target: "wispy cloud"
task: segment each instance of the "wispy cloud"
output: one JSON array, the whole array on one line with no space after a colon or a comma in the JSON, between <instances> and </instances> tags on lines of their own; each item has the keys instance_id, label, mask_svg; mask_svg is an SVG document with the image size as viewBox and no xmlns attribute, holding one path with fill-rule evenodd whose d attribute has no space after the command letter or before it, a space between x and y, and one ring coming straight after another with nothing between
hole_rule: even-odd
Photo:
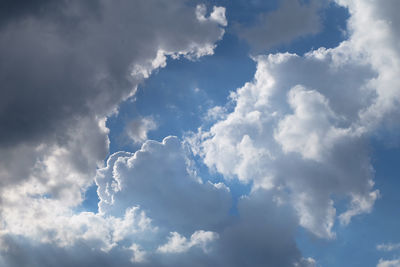
<instances>
[{"instance_id":1,"label":"wispy cloud","mask_svg":"<svg viewBox=\"0 0 400 267\"><path fill-rule=\"evenodd\" d=\"M381 243L383 244L379 244L376 246L377 250L389 252L393 251L400 250L400 243Z\"/></svg>"}]
</instances>

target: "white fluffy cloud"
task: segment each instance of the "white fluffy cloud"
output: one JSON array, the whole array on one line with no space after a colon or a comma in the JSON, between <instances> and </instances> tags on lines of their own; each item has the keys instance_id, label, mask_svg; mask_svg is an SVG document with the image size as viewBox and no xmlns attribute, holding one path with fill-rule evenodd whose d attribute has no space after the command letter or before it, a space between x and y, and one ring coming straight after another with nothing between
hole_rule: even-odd
<instances>
[{"instance_id":1,"label":"white fluffy cloud","mask_svg":"<svg viewBox=\"0 0 400 267\"><path fill-rule=\"evenodd\" d=\"M301 57L293 54L284 53L256 57L257 71L253 80L231 94L231 100L235 105L234 110L215 123L210 129L202 130L190 140L209 167L221 173L228 179L235 177L245 183L253 182L254 188L267 188L282 201L290 202L297 211L300 224L318 236L332 238L335 234L331 231L337 216L333 199L349 199L348 210L338 216L342 224L348 224L353 216L370 211L380 192L373 189L373 168L369 160L368 137L376 132L378 126L394 123L393 117L399 112L397 105L400 93L399 70L399 48L396 41L398 22L387 6L381 7L377 1L337 1L349 9L351 16L348 23L349 39L333 49L320 48Z\"/></svg>"},{"instance_id":2,"label":"white fluffy cloud","mask_svg":"<svg viewBox=\"0 0 400 267\"><path fill-rule=\"evenodd\" d=\"M302 58L295 55L280 54L257 58L258 66L254 81L245 85L231 96L236 105L234 111L212 126L209 131L199 133L198 153L203 156L206 164L220 172L228 178L237 177L245 183L253 181L255 188L260 187L277 190L277 194L287 201L292 201L298 212L301 224L319 236L333 237L331 230L335 217L334 203L329 199L333 195L353 198L352 204L346 216L369 211L377 196L377 192L371 191L373 174L365 145L365 138L352 131L350 127L355 112L350 108L358 103L343 103L337 96L338 83L324 84L325 80L335 80L355 66L344 66L340 69L311 73L310 70L329 70L334 50L323 50L309 54ZM327 58L326 62L320 58L321 52ZM367 67L360 66L359 70L362 74ZM340 109L335 103L349 108Z\"/></svg>"},{"instance_id":3,"label":"white fluffy cloud","mask_svg":"<svg viewBox=\"0 0 400 267\"><path fill-rule=\"evenodd\" d=\"M207 250L207 244L213 241L218 238L218 234L213 232L200 230L195 232L191 235L190 240L182 236L176 232L172 232L168 238L168 242L162 246L158 247L157 251L164 253L180 253L185 252L191 248L197 246L201 247L205 253Z\"/></svg>"}]
</instances>

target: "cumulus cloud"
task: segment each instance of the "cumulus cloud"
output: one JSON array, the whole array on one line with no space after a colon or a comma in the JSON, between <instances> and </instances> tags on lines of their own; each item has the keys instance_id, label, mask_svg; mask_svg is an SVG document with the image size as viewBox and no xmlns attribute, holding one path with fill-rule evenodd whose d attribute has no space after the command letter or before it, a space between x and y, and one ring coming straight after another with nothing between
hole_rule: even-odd
<instances>
[{"instance_id":1,"label":"cumulus cloud","mask_svg":"<svg viewBox=\"0 0 400 267\"><path fill-rule=\"evenodd\" d=\"M99 213L85 212L77 213L53 199L38 198L34 200L27 196L23 203L20 198L14 200L19 203L8 203L2 214L2 225L8 225L1 232L1 258L5 266L29 266L33 263L43 266L52 266L57 258L62 260L62 266L133 266L175 266L179 264L194 266L243 266L247 264L254 266L276 265L281 266L313 266L313 260L303 258L296 245L294 236L297 224L293 209L286 205L278 204L266 190L258 190L238 201L237 216L230 213L232 203L229 189L224 184L213 184L198 177L190 161L190 154L176 137L168 137L161 143L146 140L141 149L134 153L120 152L110 156L106 167L99 170L96 179L100 200ZM51 255L42 257L44 251L50 251Z\"/></svg>"},{"instance_id":2,"label":"cumulus cloud","mask_svg":"<svg viewBox=\"0 0 400 267\"><path fill-rule=\"evenodd\" d=\"M266 188L282 200L291 203L297 212L301 225L320 237L333 238L332 228L337 217L344 226L356 215L370 212L380 193L373 188L374 171L369 158L368 138L375 133L380 125L397 124L392 118L397 117L400 86L398 79L399 64L398 29L388 7L381 7L377 1L337 1L349 9L351 16L348 23L350 38L333 49L322 48L312 51L301 57L293 54L281 53L256 57L257 69L254 79L232 94L230 98L235 107L232 112L227 112L208 129L202 129L189 140L208 167L221 173L228 179L236 177L244 183L252 183L254 188ZM348 210L337 216L333 197L348 200Z\"/></svg>"},{"instance_id":3,"label":"cumulus cloud","mask_svg":"<svg viewBox=\"0 0 400 267\"><path fill-rule=\"evenodd\" d=\"M311 1L307 4L300 0L282 0L278 9L276 10L261 14L255 24L251 26L239 26L237 30L239 36L248 42L256 52L260 52L268 50L278 45L288 43L293 40L302 36L318 33L321 29L321 20L318 13L320 7L325 1Z\"/></svg>"},{"instance_id":4,"label":"cumulus cloud","mask_svg":"<svg viewBox=\"0 0 400 267\"><path fill-rule=\"evenodd\" d=\"M307 90L299 84L289 91L287 102L293 110L294 114L285 116L278 124L274 137L277 142L281 145L284 153L297 152L307 159L312 159L317 161L324 158L323 151L330 151L335 139L346 134L346 129L335 128L334 124L338 119L335 113L330 109L329 104L326 98L318 92L311 90Z\"/></svg>"},{"instance_id":5,"label":"cumulus cloud","mask_svg":"<svg viewBox=\"0 0 400 267\"><path fill-rule=\"evenodd\" d=\"M150 219L136 206L128 206L117 216L75 212L74 208L82 203L82 196L92 182L98 167L102 167L109 145L106 117L118 111L118 104L134 94L138 85L156 69L165 66L168 57L175 59L182 57L193 59L212 54L217 41L221 39L224 32L223 26L227 24L224 7L215 7L211 12L204 10L201 20L196 14L196 7L180 0L167 4L163 1L136 1L124 0L116 2L102 1L18 1L2 1L0 25L0 81L2 85L2 97L0 101L0 171L1 197L0 201L2 253L2 266L54 266L58 257L42 256L47 249L65 260L59 266L99 266L99 262L118 245L120 253L130 255L126 265L144 260L145 254L140 246L125 240L135 235L137 242L142 240L135 234L154 232L157 228L147 227ZM99 256L99 259L85 259L86 255ZM110 266L110 259L103 264Z\"/></svg>"},{"instance_id":6,"label":"cumulus cloud","mask_svg":"<svg viewBox=\"0 0 400 267\"><path fill-rule=\"evenodd\" d=\"M52 184L48 193L54 197L62 195L57 192L90 184L96 167L102 164L108 148L107 130L105 126L105 117L116 111L119 103L134 93L139 83L155 69L165 66L167 56L178 58L182 56L193 59L213 53L215 42L223 36L222 25L226 25L223 7L216 7L210 14L204 13L201 21L196 15L196 8L183 1L175 1L167 5L161 1L120 1L113 3L106 1L60 1L37 1L33 4L19 1L6 1L2 3L10 13L2 17L0 28L0 79L3 97L0 101L0 120L1 182L3 190L9 184L16 184L29 180L28 185L40 180L39 188L44 188L43 184ZM71 183L52 178L65 176L60 165L68 166L69 177L76 176L78 180ZM70 194L76 195L82 192L76 190ZM51 175L41 175L51 171Z\"/></svg>"},{"instance_id":7,"label":"cumulus cloud","mask_svg":"<svg viewBox=\"0 0 400 267\"><path fill-rule=\"evenodd\" d=\"M179 0L166 4L161 1L153 1L40 2L40 8L29 6L0 20L0 80L4 86L4 97L0 101L1 117L0 149L1 191L0 265L8 266L223 266L316 266L315 259L303 257L296 245L295 234L299 224L319 237L334 238L333 225L338 218L344 226L356 215L370 212L379 193L374 187L374 175L368 148L368 139L380 125L395 125L400 97L398 20L393 10L398 4L394 1L382 7L378 1L340 0L336 2L349 8L351 16L348 25L350 37L334 49L321 48L300 56L284 53L256 57L257 67L254 79L229 96L235 109L215 108L209 112L209 119L217 121L208 129L201 129L184 143L175 137L167 137L162 142L146 141L136 153L118 152L108 158L106 166L100 165L108 149L106 116L117 110L118 103L133 94L137 85L156 68L165 66L167 56L195 58L213 53L215 42L221 38L226 21L223 8L217 6L208 14L204 6L192 7ZM252 185L251 193L240 198L235 207L229 187L222 183L213 183L199 176L194 166L191 150L202 158L208 167L222 174L227 180L236 178ZM82 200L81 196L94 177L98 188L99 212L78 212L74 209ZM348 201L347 211L336 215L335 199ZM380 260L378 266L399 266L398 260ZM293 5L306 8L295 1Z\"/></svg>"},{"instance_id":8,"label":"cumulus cloud","mask_svg":"<svg viewBox=\"0 0 400 267\"><path fill-rule=\"evenodd\" d=\"M326 63L317 57L322 53L332 53L335 49L307 54L304 58L289 54L281 54L259 57L257 70L254 81L237 90L231 97L236 104L234 111L226 115L225 119L218 121L207 131L200 131L192 142L208 166L225 175L227 179L237 177L245 183L253 182L255 188L259 187L277 190L276 194L293 203L297 210L302 225L319 236L335 237L331 230L336 214L330 195L339 195L353 199L350 209L355 214L369 211L378 193L372 190L373 173L369 161L365 138L351 131L349 126L354 115L353 106L370 101L357 98L355 102L364 101L360 103L344 103L335 95L341 87L337 83L325 84L327 80L335 80L333 76L345 78L348 71L345 65L327 72L322 71L331 65L329 58ZM364 66L360 66L358 75L371 72ZM348 109L335 107L337 102L341 106L349 105ZM363 80L358 80L359 86L363 86ZM321 71L313 73L309 72L310 69ZM290 192L285 198L284 190ZM348 68L356 68L349 64Z\"/></svg>"},{"instance_id":9,"label":"cumulus cloud","mask_svg":"<svg viewBox=\"0 0 400 267\"><path fill-rule=\"evenodd\" d=\"M214 184L200 179L190 170L188 160L180 141L175 137L167 137L160 143L153 141L146 141L141 149L132 154L119 152L110 157L105 168L99 170L96 179L100 201L99 206L100 213L121 216L127 207L138 205L156 222L162 222L165 227L171 227L176 231L188 234L200 229L205 230L213 229L225 219L231 207L231 197L228 188L222 184Z\"/></svg>"}]
</instances>

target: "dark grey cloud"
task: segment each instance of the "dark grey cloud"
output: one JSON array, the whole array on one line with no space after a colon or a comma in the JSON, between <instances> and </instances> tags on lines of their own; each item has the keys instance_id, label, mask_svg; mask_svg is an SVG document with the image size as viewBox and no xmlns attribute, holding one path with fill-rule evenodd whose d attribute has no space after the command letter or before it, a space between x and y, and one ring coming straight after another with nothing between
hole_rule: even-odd
<instances>
[{"instance_id":1,"label":"dark grey cloud","mask_svg":"<svg viewBox=\"0 0 400 267\"><path fill-rule=\"evenodd\" d=\"M31 240L21 237L5 236L3 240L3 245L7 246L7 250L1 253L0 265L10 267L26 267L30 266L55 267L86 267L90 266L105 267L120 266L124 267L131 266L129 267L135 266L129 260L128 251L121 251L113 252L109 254L100 250L94 250L89 246L83 242L79 243L72 247L66 248L62 248L55 246L52 244L44 244L33 242Z\"/></svg>"},{"instance_id":2,"label":"dark grey cloud","mask_svg":"<svg viewBox=\"0 0 400 267\"><path fill-rule=\"evenodd\" d=\"M39 15L43 9L47 8L51 2L58 4L60 1L43 0L34 0L30 1L18 0L12 1L14 0L5 0L0 3L0 28L4 24L10 21L17 20L21 17L32 15Z\"/></svg>"},{"instance_id":3,"label":"dark grey cloud","mask_svg":"<svg viewBox=\"0 0 400 267\"><path fill-rule=\"evenodd\" d=\"M108 151L108 130L105 125L107 116L116 111L120 102L135 93L137 87L153 70L166 65L166 55L195 59L201 56L212 54L216 43L224 33L222 26L226 24L223 7L207 11L199 18L195 6L187 4L185 0L166 2L161 0L79 1L66 1L2 1L4 15L0 20L0 192L0 218L3 232L12 224L21 230L31 228L19 227L35 211L40 213L31 226L50 225L55 217L65 222L64 212L82 203L82 195L93 182L97 167L102 166ZM46 255L47 245L30 243L28 236L26 241L15 241L15 256L12 260L13 253L4 252L4 260L10 265L22 266L26 264L41 266L54 266L53 258ZM66 266L89 266L96 263L72 257L68 250L53 250L54 254L64 254ZM39 231L39 239L54 237L54 230ZM56 223L69 230L70 216L66 223ZM13 224L4 222L12 218L16 219ZM63 211L61 216L54 214L55 211ZM53 218L46 222L40 221L44 218ZM25 256L29 260L20 262Z\"/></svg>"},{"instance_id":4,"label":"dark grey cloud","mask_svg":"<svg viewBox=\"0 0 400 267\"><path fill-rule=\"evenodd\" d=\"M84 172L82 162L88 162L86 172L93 174L96 167L95 161L102 162L107 152L107 136L103 126L98 126L102 119L116 109L119 103L134 92L136 87L153 69L163 66L165 62L163 55L177 54L194 58L211 53L215 43L222 35L221 20L205 17L200 21L196 14L196 8L181 0L168 3L158 0L145 1L141 0L133 1L126 0L116 1L46 1L11 1L1 2L4 7L0 30L0 80L1 88L0 109L0 151L7 159L1 162L1 183L17 182L28 177L41 161L49 157L49 153L57 147L68 150L79 142L80 150L91 149L94 154L85 159L77 161L79 170ZM85 131L93 131L97 145L91 145L91 140L82 140ZM16 171L3 162L16 162L22 160L24 161ZM31 156L27 157L16 151L22 151ZM90 126L83 125L82 121L90 122ZM80 155L89 154L81 150ZM102 138L103 145L97 146ZM132 75L132 70L136 70L136 74Z\"/></svg>"},{"instance_id":5,"label":"dark grey cloud","mask_svg":"<svg viewBox=\"0 0 400 267\"><path fill-rule=\"evenodd\" d=\"M272 199L272 193L262 190L260 190L252 193L249 197L245 197L241 199L238 205L238 209L240 216L240 220L235 224L225 229L221 235L220 242L216 253L220 255L223 266L252 266L256 267L261 266L294 266L295 262L301 265L301 254L294 239L297 223L293 210L284 205L279 206Z\"/></svg>"},{"instance_id":6,"label":"dark grey cloud","mask_svg":"<svg viewBox=\"0 0 400 267\"><path fill-rule=\"evenodd\" d=\"M131 63L139 64L155 57L159 48L167 50L181 50L188 46L188 42L206 43L218 38L220 32L218 28L210 29L209 25L200 25L192 12L179 1L166 5L161 1L120 1L113 3L102 1L96 2L97 8L83 1L71 1L67 3L60 1L58 7L57 17L53 9L47 8L37 16L23 14L3 28L0 33L0 46L2 97L0 104L1 124L0 145L13 145L22 141L41 140L45 136L64 131L76 116L91 114L106 114L119 101L130 92L135 85L130 77ZM179 12L180 16L170 17L175 12ZM22 7L14 8L21 11L28 7ZM208 35L205 40L201 40L203 35ZM198 33L190 35L190 31Z\"/></svg>"}]
</instances>

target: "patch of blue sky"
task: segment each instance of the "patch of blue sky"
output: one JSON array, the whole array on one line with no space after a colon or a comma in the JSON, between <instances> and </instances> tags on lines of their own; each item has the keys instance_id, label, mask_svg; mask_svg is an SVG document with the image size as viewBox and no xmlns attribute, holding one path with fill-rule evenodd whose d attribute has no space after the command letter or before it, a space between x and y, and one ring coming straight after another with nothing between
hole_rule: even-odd
<instances>
[{"instance_id":1,"label":"patch of blue sky","mask_svg":"<svg viewBox=\"0 0 400 267\"><path fill-rule=\"evenodd\" d=\"M85 191L84 196L84 201L79 206L75 208L75 212L90 212L97 213L98 211L98 204L100 200L97 194L97 187L94 183Z\"/></svg>"},{"instance_id":2,"label":"patch of blue sky","mask_svg":"<svg viewBox=\"0 0 400 267\"><path fill-rule=\"evenodd\" d=\"M121 104L118 115L108 118L107 125L110 129L110 153L122 150L132 151L139 147L133 144L124 136L124 128L129 121L139 117L152 116L158 126L156 130L149 132L149 139L160 141L168 135L175 135L181 137L186 131L195 131L202 123L202 119L209 108L226 103L229 92L235 90L246 82L252 80L255 70L255 63L249 58L247 46L232 34L226 34L223 40L219 42L214 55L204 57L196 61L192 61L185 59L176 60L168 59L167 66L157 71L139 87L134 99L130 99Z\"/></svg>"}]
</instances>

